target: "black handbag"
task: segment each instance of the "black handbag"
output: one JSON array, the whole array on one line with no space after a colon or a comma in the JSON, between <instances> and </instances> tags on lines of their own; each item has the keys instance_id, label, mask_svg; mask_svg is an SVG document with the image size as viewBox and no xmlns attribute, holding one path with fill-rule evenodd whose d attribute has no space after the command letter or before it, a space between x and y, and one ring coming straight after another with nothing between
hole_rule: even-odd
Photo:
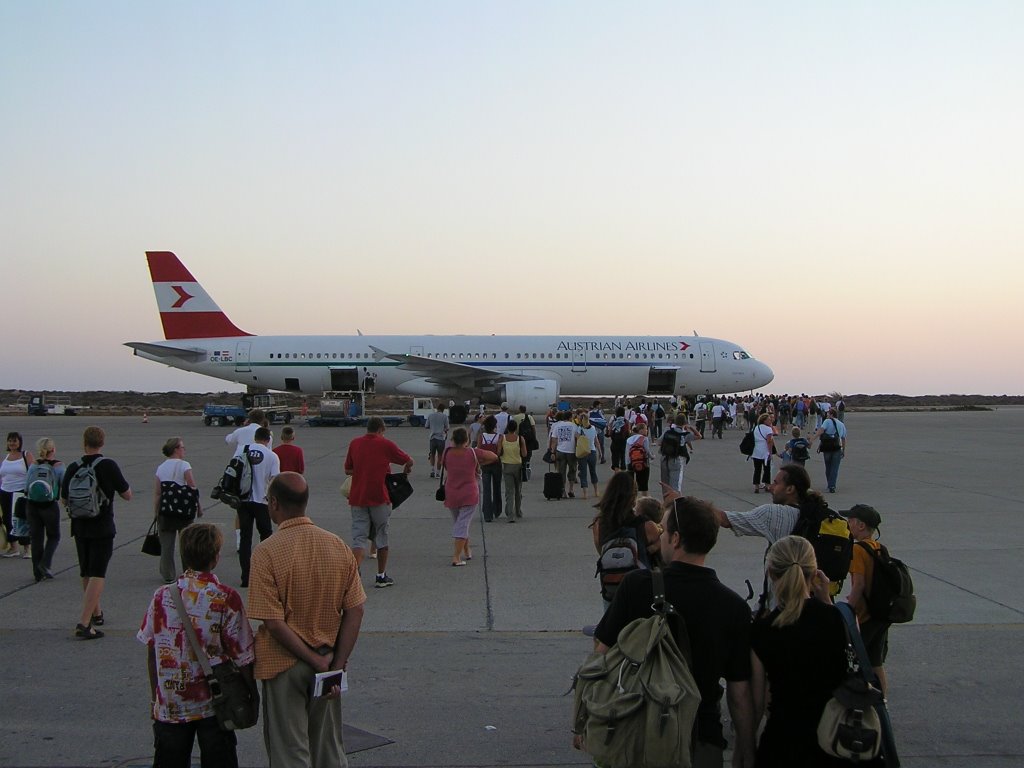
<instances>
[{"instance_id":1,"label":"black handbag","mask_svg":"<svg viewBox=\"0 0 1024 768\"><path fill-rule=\"evenodd\" d=\"M175 585L171 591L177 611L192 649L201 665L212 695L212 705L221 730L238 730L252 727L258 722L260 699L255 680L248 677L230 660L212 666L208 656L200 644L190 618L185 609L180 589Z\"/></svg>"},{"instance_id":2,"label":"black handbag","mask_svg":"<svg viewBox=\"0 0 1024 768\"><path fill-rule=\"evenodd\" d=\"M197 488L179 484L172 481L162 481L161 486L159 515L170 519L191 521L196 518L199 507L199 493Z\"/></svg>"},{"instance_id":3,"label":"black handbag","mask_svg":"<svg viewBox=\"0 0 1024 768\"><path fill-rule=\"evenodd\" d=\"M385 482L392 508L396 509L407 499L412 495L413 489L407 475L403 472L386 474Z\"/></svg>"},{"instance_id":4,"label":"black handbag","mask_svg":"<svg viewBox=\"0 0 1024 768\"><path fill-rule=\"evenodd\" d=\"M159 557L162 549L159 537L158 526L158 522L155 518L150 527L148 532L144 538L141 550L144 554Z\"/></svg>"},{"instance_id":5,"label":"black handbag","mask_svg":"<svg viewBox=\"0 0 1024 768\"><path fill-rule=\"evenodd\" d=\"M440 476L439 485L435 493L435 499L440 502L444 502L446 499L446 488L444 482L444 476L445 468L442 463L441 475Z\"/></svg>"}]
</instances>

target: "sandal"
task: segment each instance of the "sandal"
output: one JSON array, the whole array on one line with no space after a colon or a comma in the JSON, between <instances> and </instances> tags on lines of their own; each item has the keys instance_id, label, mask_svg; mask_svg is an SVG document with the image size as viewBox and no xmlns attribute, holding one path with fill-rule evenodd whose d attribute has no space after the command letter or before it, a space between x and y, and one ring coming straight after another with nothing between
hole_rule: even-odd
<instances>
[{"instance_id":1,"label":"sandal","mask_svg":"<svg viewBox=\"0 0 1024 768\"><path fill-rule=\"evenodd\" d=\"M75 630L75 637L86 640L97 639L104 637L104 633L90 626L84 626L80 624L77 624Z\"/></svg>"},{"instance_id":2,"label":"sandal","mask_svg":"<svg viewBox=\"0 0 1024 768\"><path fill-rule=\"evenodd\" d=\"M100 613L93 616L91 618L90 624L93 626L100 626L104 625L104 615L102 611Z\"/></svg>"}]
</instances>

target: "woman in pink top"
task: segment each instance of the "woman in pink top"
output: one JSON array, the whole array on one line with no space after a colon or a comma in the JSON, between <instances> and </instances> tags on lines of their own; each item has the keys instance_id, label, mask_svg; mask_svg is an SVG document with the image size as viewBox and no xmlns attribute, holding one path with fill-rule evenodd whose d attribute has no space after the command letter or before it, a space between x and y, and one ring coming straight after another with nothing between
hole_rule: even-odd
<instances>
[{"instance_id":1,"label":"woman in pink top","mask_svg":"<svg viewBox=\"0 0 1024 768\"><path fill-rule=\"evenodd\" d=\"M452 431L452 446L445 450L442 460L442 466L446 472L445 489L445 507L449 509L453 518L452 534L454 541L452 567L465 566L472 557L469 541L469 528L480 499L480 466L498 461L498 456L493 452L469 447L468 432L463 426Z\"/></svg>"}]
</instances>

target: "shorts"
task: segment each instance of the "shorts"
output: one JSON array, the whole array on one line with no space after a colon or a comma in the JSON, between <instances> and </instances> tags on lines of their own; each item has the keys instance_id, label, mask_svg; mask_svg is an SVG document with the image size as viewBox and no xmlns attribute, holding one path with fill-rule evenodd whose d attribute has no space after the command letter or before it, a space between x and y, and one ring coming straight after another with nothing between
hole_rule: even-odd
<instances>
[{"instance_id":1,"label":"shorts","mask_svg":"<svg viewBox=\"0 0 1024 768\"><path fill-rule=\"evenodd\" d=\"M374 541L378 549L388 548L388 533L391 510L390 505L379 505L372 507L351 506L352 524L352 549L366 549L371 526L371 521L375 530Z\"/></svg>"},{"instance_id":2,"label":"shorts","mask_svg":"<svg viewBox=\"0 0 1024 768\"><path fill-rule=\"evenodd\" d=\"M860 631L870 663L874 667L880 667L884 664L888 650L888 635L889 623L869 619L861 624Z\"/></svg>"},{"instance_id":3,"label":"shorts","mask_svg":"<svg viewBox=\"0 0 1024 768\"><path fill-rule=\"evenodd\" d=\"M79 564L81 578L105 578L107 567L112 556L113 548L113 537L95 538L84 538L76 535L75 541Z\"/></svg>"},{"instance_id":4,"label":"shorts","mask_svg":"<svg viewBox=\"0 0 1024 768\"><path fill-rule=\"evenodd\" d=\"M428 455L432 456L444 453L445 444L445 440L440 438L430 438Z\"/></svg>"}]
</instances>

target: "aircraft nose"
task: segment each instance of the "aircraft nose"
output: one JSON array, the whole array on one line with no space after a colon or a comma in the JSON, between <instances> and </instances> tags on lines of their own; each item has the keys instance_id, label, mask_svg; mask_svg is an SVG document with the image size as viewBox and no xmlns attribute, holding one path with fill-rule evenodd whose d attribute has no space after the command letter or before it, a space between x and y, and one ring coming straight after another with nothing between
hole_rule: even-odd
<instances>
[{"instance_id":1,"label":"aircraft nose","mask_svg":"<svg viewBox=\"0 0 1024 768\"><path fill-rule=\"evenodd\" d=\"M755 388L766 386L774 379L774 373L770 367L759 361L757 361L755 370L753 376L756 382L757 382Z\"/></svg>"}]
</instances>

